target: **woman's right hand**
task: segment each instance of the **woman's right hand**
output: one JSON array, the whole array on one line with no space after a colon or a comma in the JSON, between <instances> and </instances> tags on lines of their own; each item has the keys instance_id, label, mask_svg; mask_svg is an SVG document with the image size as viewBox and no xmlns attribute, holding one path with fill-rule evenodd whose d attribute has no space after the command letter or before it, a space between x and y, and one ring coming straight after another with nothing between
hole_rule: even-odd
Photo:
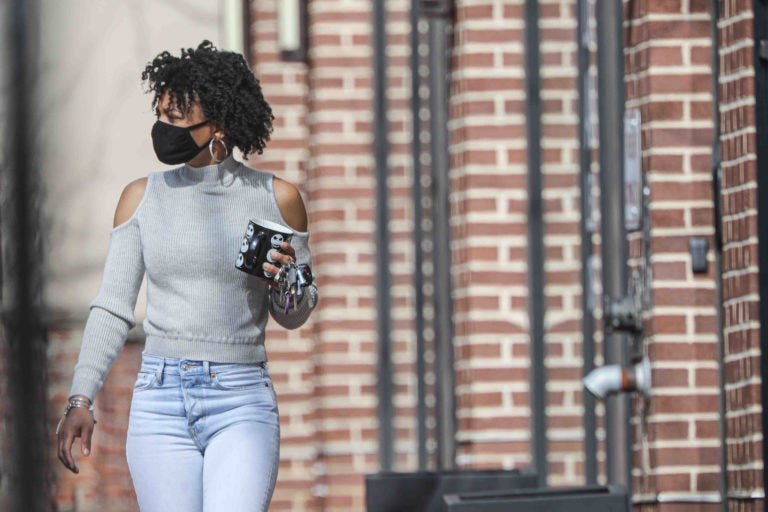
<instances>
[{"instance_id":1,"label":"woman's right hand","mask_svg":"<svg viewBox=\"0 0 768 512\"><path fill-rule=\"evenodd\" d=\"M58 434L58 457L65 467L74 473L79 473L79 469L75 462L72 452L72 446L75 439L79 437L81 440L82 455L89 456L91 447L91 441L95 422L92 414L88 409L81 407L72 407L64 419Z\"/></svg>"}]
</instances>

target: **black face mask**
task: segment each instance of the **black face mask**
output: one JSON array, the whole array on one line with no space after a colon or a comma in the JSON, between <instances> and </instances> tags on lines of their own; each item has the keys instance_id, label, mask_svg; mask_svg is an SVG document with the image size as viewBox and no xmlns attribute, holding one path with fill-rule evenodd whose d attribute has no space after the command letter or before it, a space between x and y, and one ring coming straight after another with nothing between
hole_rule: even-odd
<instances>
[{"instance_id":1,"label":"black face mask","mask_svg":"<svg viewBox=\"0 0 768 512\"><path fill-rule=\"evenodd\" d=\"M163 122L159 120L153 125L151 133L154 148L157 158L163 163L170 165L174 165L184 163L195 157L207 145L198 146L191 135L190 131L200 127L210 122L206 121L187 127L180 127Z\"/></svg>"}]
</instances>

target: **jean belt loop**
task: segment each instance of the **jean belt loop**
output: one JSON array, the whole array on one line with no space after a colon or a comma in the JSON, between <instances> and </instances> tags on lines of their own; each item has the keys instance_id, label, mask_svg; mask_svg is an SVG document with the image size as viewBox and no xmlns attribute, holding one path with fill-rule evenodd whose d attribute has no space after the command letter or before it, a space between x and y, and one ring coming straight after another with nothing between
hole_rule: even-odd
<instances>
[{"instance_id":1,"label":"jean belt loop","mask_svg":"<svg viewBox=\"0 0 768 512\"><path fill-rule=\"evenodd\" d=\"M205 375L207 381L210 381L211 377L210 366L210 362L206 360L207 361L202 361L203 374Z\"/></svg>"},{"instance_id":2,"label":"jean belt loop","mask_svg":"<svg viewBox=\"0 0 768 512\"><path fill-rule=\"evenodd\" d=\"M163 357L159 363L158 367L156 371L156 379L158 384L162 386L163 380L164 370L166 362L165 357Z\"/></svg>"}]
</instances>

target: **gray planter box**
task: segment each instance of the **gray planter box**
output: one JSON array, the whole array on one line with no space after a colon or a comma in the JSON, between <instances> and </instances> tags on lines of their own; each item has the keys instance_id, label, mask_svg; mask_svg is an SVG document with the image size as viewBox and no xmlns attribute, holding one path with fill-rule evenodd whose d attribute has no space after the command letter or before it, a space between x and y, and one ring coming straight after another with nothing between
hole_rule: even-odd
<instances>
[{"instance_id":1,"label":"gray planter box","mask_svg":"<svg viewBox=\"0 0 768 512\"><path fill-rule=\"evenodd\" d=\"M536 488L536 474L530 470L461 470L455 471L400 473L379 473L366 476L366 500L367 512L447 512L443 496L447 494L468 493L482 491L505 491L526 488Z\"/></svg>"},{"instance_id":2,"label":"gray planter box","mask_svg":"<svg viewBox=\"0 0 768 512\"><path fill-rule=\"evenodd\" d=\"M455 493L446 495L445 500L448 512L623 512L629 512L628 498L625 490L617 487L594 486L590 487L563 489L527 489L499 492L465 493Z\"/></svg>"}]
</instances>

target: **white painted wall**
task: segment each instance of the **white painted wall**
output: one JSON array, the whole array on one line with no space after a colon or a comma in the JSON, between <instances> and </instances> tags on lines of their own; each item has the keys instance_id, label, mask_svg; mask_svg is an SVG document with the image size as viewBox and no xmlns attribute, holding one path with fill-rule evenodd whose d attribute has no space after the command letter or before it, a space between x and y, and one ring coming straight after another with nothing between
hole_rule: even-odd
<instances>
[{"instance_id":1,"label":"white painted wall","mask_svg":"<svg viewBox=\"0 0 768 512\"><path fill-rule=\"evenodd\" d=\"M47 270L46 301L55 319L81 320L87 313L89 303L98 291L116 204L125 185L135 179L166 167L155 159L149 132L155 119L150 108L151 96L144 93L140 75L146 63L163 49L178 55L180 47L193 47L208 38L221 48L228 48L226 33L238 24L235 6L241 0L41 0L41 95L40 144L46 194L45 202ZM143 316L143 290L140 294L138 320Z\"/></svg>"}]
</instances>

